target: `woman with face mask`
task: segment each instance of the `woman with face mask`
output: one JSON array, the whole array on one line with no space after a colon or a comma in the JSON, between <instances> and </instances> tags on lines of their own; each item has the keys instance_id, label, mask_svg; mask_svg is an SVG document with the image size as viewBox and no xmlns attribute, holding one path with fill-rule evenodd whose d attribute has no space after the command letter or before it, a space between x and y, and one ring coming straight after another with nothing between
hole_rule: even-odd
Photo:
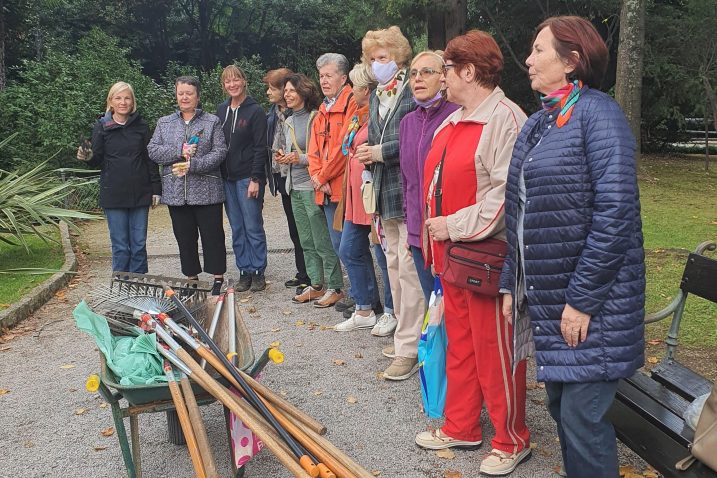
<instances>
[{"instance_id":1,"label":"woman with face mask","mask_svg":"<svg viewBox=\"0 0 717 478\"><path fill-rule=\"evenodd\" d=\"M412 258L407 246L408 241L404 214L399 155L399 126L402 118L417 107L408 85L407 66L411 56L411 48L408 41L396 25L386 29L367 32L362 42L362 60L370 66L379 85L369 99L369 120L368 143L358 146L355 157L372 171L376 210L372 211L379 215L386 242L386 257L396 317L383 315L372 330L372 334L379 336L389 335L395 329L393 362L384 372L384 378L391 380L405 380L417 371L417 347L424 315L424 298Z\"/></svg>"},{"instance_id":2,"label":"woman with face mask","mask_svg":"<svg viewBox=\"0 0 717 478\"><path fill-rule=\"evenodd\" d=\"M425 160L430 148L435 131L441 124L459 106L444 99L445 93L442 52L424 51L415 56L408 73L410 86L413 93L414 100L418 106L416 110L406 115L401 122L399 133L399 149L404 205L408 242L426 302L428 302L434 286L434 281L430 266L426 266L421 247L421 233L423 229L423 172Z\"/></svg>"},{"instance_id":3,"label":"woman with face mask","mask_svg":"<svg viewBox=\"0 0 717 478\"><path fill-rule=\"evenodd\" d=\"M150 159L161 166L162 186L162 202L168 205L174 232L179 248L182 273L190 279L197 279L202 269L199 258L197 241L201 235L204 263L204 271L214 275L213 295L219 295L226 269L226 254L222 216L222 204L224 200L224 192L220 170L220 165L224 160L227 151L219 117L200 110L200 84L197 78L183 75L175 81L176 95L179 111L159 119L152 138L147 147Z\"/></svg>"}]
</instances>

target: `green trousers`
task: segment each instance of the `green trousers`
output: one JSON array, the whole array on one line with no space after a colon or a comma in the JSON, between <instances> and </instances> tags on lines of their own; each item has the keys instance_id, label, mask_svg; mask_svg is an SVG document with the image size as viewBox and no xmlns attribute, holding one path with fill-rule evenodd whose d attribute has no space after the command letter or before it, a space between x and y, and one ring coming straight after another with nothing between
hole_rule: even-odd
<instances>
[{"instance_id":1,"label":"green trousers","mask_svg":"<svg viewBox=\"0 0 717 478\"><path fill-rule=\"evenodd\" d=\"M305 259L307 273L313 286L321 284L333 289L343 289L343 277L339 260L332 246L324 213L315 202L315 191L292 190L290 194L292 203L292 209Z\"/></svg>"}]
</instances>

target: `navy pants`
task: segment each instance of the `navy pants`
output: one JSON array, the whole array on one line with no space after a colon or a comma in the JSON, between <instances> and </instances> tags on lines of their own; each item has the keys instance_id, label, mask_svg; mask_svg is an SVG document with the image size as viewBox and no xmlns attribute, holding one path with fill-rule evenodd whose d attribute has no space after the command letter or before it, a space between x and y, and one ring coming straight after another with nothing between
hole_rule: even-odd
<instances>
[{"instance_id":1,"label":"navy pants","mask_svg":"<svg viewBox=\"0 0 717 478\"><path fill-rule=\"evenodd\" d=\"M619 474L615 431L612 424L606 415L614 400L618 385L617 381L578 383L545 382L548 399L548 409L556 424L562 452L564 468L569 478L618 478Z\"/></svg>"}]
</instances>

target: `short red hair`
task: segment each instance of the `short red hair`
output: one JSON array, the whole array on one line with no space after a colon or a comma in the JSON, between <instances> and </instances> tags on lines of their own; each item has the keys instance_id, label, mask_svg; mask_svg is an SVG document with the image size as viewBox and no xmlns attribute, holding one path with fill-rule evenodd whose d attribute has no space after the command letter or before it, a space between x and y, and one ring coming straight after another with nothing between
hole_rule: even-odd
<instances>
[{"instance_id":1,"label":"short red hair","mask_svg":"<svg viewBox=\"0 0 717 478\"><path fill-rule=\"evenodd\" d=\"M578 79L591 87L600 88L608 63L608 50L605 42L591 22L581 17L575 16L557 16L546 19L538 26L533 37L533 43L538 33L548 26L555 38L553 46L561 59L574 66L575 70L569 75L570 79ZM576 59L572 52L577 52L580 57Z\"/></svg>"},{"instance_id":2,"label":"short red hair","mask_svg":"<svg viewBox=\"0 0 717 478\"><path fill-rule=\"evenodd\" d=\"M494 88L500 83L503 66L503 56L498 45L491 35L483 31L477 30L472 30L449 41L444 52L444 60L456 64L456 72L460 72L468 64L474 65L476 72L476 82L480 85L487 88Z\"/></svg>"}]
</instances>

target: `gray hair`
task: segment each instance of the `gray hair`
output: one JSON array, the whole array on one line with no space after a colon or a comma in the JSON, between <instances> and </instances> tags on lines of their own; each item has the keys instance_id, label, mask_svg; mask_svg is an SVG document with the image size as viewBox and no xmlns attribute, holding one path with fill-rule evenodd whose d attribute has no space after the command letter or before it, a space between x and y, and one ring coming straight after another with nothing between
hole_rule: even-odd
<instances>
[{"instance_id":1,"label":"gray hair","mask_svg":"<svg viewBox=\"0 0 717 478\"><path fill-rule=\"evenodd\" d=\"M335 64L339 73L343 75L348 75L349 71L349 63L347 59L343 54L333 53L326 53L317 58L316 65L317 69L320 69L330 64Z\"/></svg>"},{"instance_id":2,"label":"gray hair","mask_svg":"<svg viewBox=\"0 0 717 478\"><path fill-rule=\"evenodd\" d=\"M348 75L353 85L360 88L368 88L369 92L373 90L377 87L378 83L373 74L371 67L363 62L355 65Z\"/></svg>"}]
</instances>

